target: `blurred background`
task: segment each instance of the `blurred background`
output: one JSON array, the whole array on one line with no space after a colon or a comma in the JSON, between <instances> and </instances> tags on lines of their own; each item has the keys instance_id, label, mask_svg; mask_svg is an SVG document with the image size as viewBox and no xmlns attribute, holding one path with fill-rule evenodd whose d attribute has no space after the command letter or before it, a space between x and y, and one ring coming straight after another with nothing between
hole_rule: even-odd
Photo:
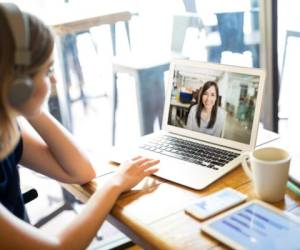
<instances>
[{"instance_id":1,"label":"blurred background","mask_svg":"<svg viewBox=\"0 0 300 250\"><path fill-rule=\"evenodd\" d=\"M287 139L296 154L298 153L294 138L299 138L298 92L299 88L297 70L300 40L300 28L298 14L300 2L291 0L225 0L112 0L108 1L98 0L18 0L14 1L23 9L36 15L53 28L56 35L55 62L56 73L59 81L49 101L48 108L63 125L73 133L78 143L91 158L99 174L105 173L105 157L111 146L137 141L140 136L160 129L162 108L164 100L165 84L168 74L168 68L171 58L175 57L252 67L263 67L267 73L267 78L261 122L265 128L278 132ZM39 191L39 198L27 205L32 222L38 221L63 204L68 202L58 183L22 168L21 175L23 184L35 185ZM50 223L55 223L55 218L68 214L67 218L71 218L76 212L72 209L68 210L64 211L44 225L45 230L55 230L55 226L51 229ZM58 223L67 222L68 219L63 219ZM71 204L79 204L71 199Z\"/></svg>"}]
</instances>

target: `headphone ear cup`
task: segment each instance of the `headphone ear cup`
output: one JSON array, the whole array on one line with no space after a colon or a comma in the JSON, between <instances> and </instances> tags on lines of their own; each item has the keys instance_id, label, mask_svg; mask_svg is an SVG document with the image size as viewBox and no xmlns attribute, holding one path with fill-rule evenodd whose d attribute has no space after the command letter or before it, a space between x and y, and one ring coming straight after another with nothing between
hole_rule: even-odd
<instances>
[{"instance_id":1,"label":"headphone ear cup","mask_svg":"<svg viewBox=\"0 0 300 250\"><path fill-rule=\"evenodd\" d=\"M15 107L18 107L23 104L31 97L33 90L33 86L32 79L26 76L24 76L16 79L12 84L12 85L9 90L8 96L10 104Z\"/></svg>"}]
</instances>

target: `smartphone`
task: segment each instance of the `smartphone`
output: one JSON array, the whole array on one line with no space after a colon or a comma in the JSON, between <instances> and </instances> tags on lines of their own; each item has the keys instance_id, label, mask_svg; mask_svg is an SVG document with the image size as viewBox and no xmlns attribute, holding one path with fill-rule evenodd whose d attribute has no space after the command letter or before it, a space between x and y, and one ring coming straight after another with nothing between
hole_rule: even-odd
<instances>
[{"instance_id":1,"label":"smartphone","mask_svg":"<svg viewBox=\"0 0 300 250\"><path fill-rule=\"evenodd\" d=\"M239 204L247 200L247 195L241 193L233 189L228 187L207 196L201 198L195 203L184 209L187 213L200 220L204 220L221 212Z\"/></svg>"}]
</instances>

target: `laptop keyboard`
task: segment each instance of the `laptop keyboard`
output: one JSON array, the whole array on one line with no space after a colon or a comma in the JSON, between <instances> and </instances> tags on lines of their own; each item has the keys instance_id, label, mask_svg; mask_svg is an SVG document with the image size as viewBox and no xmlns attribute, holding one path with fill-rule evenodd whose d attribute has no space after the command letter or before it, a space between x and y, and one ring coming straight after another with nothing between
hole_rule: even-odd
<instances>
[{"instance_id":1,"label":"laptop keyboard","mask_svg":"<svg viewBox=\"0 0 300 250\"><path fill-rule=\"evenodd\" d=\"M210 168L214 170L218 170L226 164L238 156L239 154L206 145L197 143L174 137L165 135L155 138L139 147L141 148L155 152L172 157L193 163L205 167Z\"/></svg>"}]
</instances>

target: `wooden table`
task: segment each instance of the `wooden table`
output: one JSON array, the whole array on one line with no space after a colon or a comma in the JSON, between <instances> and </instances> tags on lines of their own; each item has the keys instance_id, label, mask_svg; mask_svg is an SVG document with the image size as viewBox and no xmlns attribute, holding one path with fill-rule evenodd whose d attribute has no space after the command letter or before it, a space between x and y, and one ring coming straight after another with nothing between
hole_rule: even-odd
<instances>
[{"instance_id":1,"label":"wooden table","mask_svg":"<svg viewBox=\"0 0 300 250\"><path fill-rule=\"evenodd\" d=\"M99 13L95 16L93 15L85 17L81 17L74 20L75 19L69 19L66 21L60 23L56 23L52 25L53 30L54 30L56 35L62 36L67 34L80 32L89 30L90 28L106 24L114 24L120 21L129 21L131 18L132 14L128 11L116 11L114 12L109 12Z\"/></svg>"},{"instance_id":2,"label":"wooden table","mask_svg":"<svg viewBox=\"0 0 300 250\"><path fill-rule=\"evenodd\" d=\"M91 28L103 25L109 25L112 44L112 52L114 57L116 54L116 23L120 22L124 23L128 39L130 42L128 22L134 14L127 10L119 9L116 5L114 9L99 8L84 7L81 12L77 11L79 7L72 6L69 8L66 7L61 10L59 9L55 20L48 20L47 24L51 26L56 36L56 48L57 66L61 69L56 72L59 81L63 83L55 86L51 100L49 101L55 103L49 107L54 106L59 102L59 110L55 116L68 130L73 131L73 124L71 108L71 103L75 101L71 99L69 91L69 86L71 83L71 78L68 72L69 68L67 57L63 52L65 48L64 43L64 38L68 35L77 35L81 33L88 32ZM86 96L83 89L83 85L84 79L77 52L76 40L75 37L72 49L72 56L74 63L74 71L77 76L78 85L80 90L80 95L78 99L83 100L85 106L87 97ZM112 145L114 144L115 130L115 126L117 90L116 86L113 82L112 86Z\"/></svg>"},{"instance_id":3,"label":"wooden table","mask_svg":"<svg viewBox=\"0 0 300 250\"><path fill-rule=\"evenodd\" d=\"M191 217L184 212L185 207L200 197L204 196L219 190L225 187L231 187L243 193L247 194L250 199L256 198L253 189L252 183L244 173L240 166L228 174L202 191L195 191L159 178L153 177L148 177L133 190L120 197L107 219L111 223L133 240L137 244L146 249L217 249L227 249L227 247L210 237L200 232L201 222ZM86 202L96 189L101 188L109 174L97 178L93 181L83 186L75 185L62 185L69 191L82 201ZM283 210L288 211L300 216L300 198L294 193L289 190L287 190L284 200L273 205ZM280 145L280 140L272 141L272 145ZM111 162L110 167L115 167Z\"/></svg>"}]
</instances>

